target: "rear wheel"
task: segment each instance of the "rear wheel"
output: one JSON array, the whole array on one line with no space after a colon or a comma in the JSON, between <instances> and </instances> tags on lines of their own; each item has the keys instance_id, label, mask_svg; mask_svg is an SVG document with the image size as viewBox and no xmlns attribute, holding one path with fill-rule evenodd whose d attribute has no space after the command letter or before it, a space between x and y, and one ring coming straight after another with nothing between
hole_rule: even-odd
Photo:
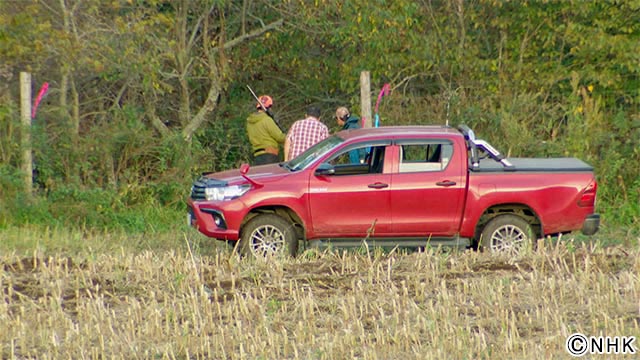
<instances>
[{"instance_id":1,"label":"rear wheel","mask_svg":"<svg viewBox=\"0 0 640 360\"><path fill-rule=\"evenodd\" d=\"M287 254L294 257L297 253L298 247L298 242L293 224L278 215L272 214L262 214L255 217L248 222L242 230L240 248L243 255L252 255L258 257L265 257L283 254Z\"/></svg>"},{"instance_id":2,"label":"rear wheel","mask_svg":"<svg viewBox=\"0 0 640 360\"><path fill-rule=\"evenodd\" d=\"M480 243L480 249L494 253L517 254L531 246L534 233L530 224L522 218L516 215L501 215L494 218L486 224L481 234Z\"/></svg>"}]
</instances>

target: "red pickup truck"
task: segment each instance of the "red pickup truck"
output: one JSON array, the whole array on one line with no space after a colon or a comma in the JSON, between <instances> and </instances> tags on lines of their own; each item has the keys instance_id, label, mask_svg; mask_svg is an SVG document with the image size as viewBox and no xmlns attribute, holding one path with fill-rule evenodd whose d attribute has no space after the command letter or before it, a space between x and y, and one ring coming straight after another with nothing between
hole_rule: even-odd
<instances>
[{"instance_id":1,"label":"red pickup truck","mask_svg":"<svg viewBox=\"0 0 640 360\"><path fill-rule=\"evenodd\" d=\"M310 245L355 246L366 240L369 245L386 246L446 246L473 247L498 252L517 252L525 246L531 246L534 239L580 230L588 236L597 232L601 218L594 211L596 201L597 183L591 166L576 158L505 158L487 142L476 138L472 130L465 126L455 128L444 126L404 126L361 129L342 131L320 142L289 162L251 167L245 164L240 169L205 174L193 183L188 204L188 222L206 236L236 244L245 253L261 255L285 251L294 256L298 252L299 244Z\"/></svg>"}]
</instances>

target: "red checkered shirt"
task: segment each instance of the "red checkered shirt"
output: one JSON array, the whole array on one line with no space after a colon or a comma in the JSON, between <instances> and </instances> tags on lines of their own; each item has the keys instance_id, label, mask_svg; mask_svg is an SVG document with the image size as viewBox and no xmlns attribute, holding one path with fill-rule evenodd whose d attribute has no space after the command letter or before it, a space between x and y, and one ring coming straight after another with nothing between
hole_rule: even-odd
<instances>
[{"instance_id":1,"label":"red checkered shirt","mask_svg":"<svg viewBox=\"0 0 640 360\"><path fill-rule=\"evenodd\" d=\"M290 143L288 159L293 159L312 146L329 136L329 132L328 127L314 117L309 117L305 119L296 121L289 130L287 137Z\"/></svg>"}]
</instances>

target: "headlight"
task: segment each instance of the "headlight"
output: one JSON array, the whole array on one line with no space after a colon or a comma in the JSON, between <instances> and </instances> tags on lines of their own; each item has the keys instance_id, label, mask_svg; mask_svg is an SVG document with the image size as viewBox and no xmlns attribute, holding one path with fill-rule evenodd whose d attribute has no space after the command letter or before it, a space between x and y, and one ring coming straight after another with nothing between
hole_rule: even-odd
<instances>
[{"instance_id":1,"label":"headlight","mask_svg":"<svg viewBox=\"0 0 640 360\"><path fill-rule=\"evenodd\" d=\"M239 197L246 193L251 187L248 183L245 185L238 185L222 187L210 187L205 189L205 194L206 200L211 201L218 201L231 200Z\"/></svg>"}]
</instances>

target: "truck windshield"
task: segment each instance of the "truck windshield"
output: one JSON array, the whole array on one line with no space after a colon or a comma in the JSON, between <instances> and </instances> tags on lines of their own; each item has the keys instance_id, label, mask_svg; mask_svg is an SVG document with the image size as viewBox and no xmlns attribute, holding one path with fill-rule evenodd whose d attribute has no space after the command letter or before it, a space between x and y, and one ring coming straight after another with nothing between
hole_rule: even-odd
<instances>
[{"instance_id":1,"label":"truck windshield","mask_svg":"<svg viewBox=\"0 0 640 360\"><path fill-rule=\"evenodd\" d=\"M317 159L322 156L336 147L344 141L343 139L335 135L329 137L314 145L295 158L289 161L286 167L292 171L296 171L304 169L312 163Z\"/></svg>"}]
</instances>

